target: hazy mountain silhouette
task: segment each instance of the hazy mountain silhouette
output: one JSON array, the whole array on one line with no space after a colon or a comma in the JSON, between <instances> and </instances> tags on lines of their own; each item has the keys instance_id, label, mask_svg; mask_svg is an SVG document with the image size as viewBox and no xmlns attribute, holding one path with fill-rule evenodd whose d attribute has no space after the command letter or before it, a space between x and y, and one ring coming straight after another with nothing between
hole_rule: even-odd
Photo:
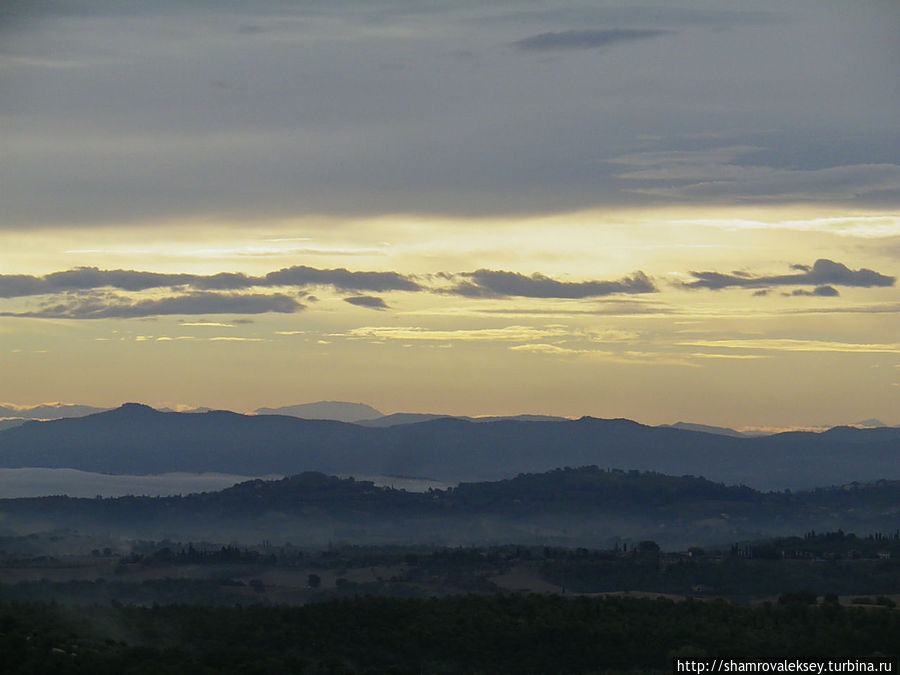
<instances>
[{"instance_id":1,"label":"hazy mountain silhouette","mask_svg":"<svg viewBox=\"0 0 900 675\"><path fill-rule=\"evenodd\" d=\"M316 419L333 420L345 422L356 422L384 417L382 413L376 409L363 403L354 403L335 401L321 401L312 403L293 405L274 408L260 408L256 410L256 414L269 415L285 415L305 419Z\"/></svg>"},{"instance_id":2,"label":"hazy mountain silhouette","mask_svg":"<svg viewBox=\"0 0 900 675\"><path fill-rule=\"evenodd\" d=\"M879 420L874 418L869 419L857 422L852 426L867 428L877 428L889 426L883 422Z\"/></svg>"},{"instance_id":3,"label":"hazy mountain silhouette","mask_svg":"<svg viewBox=\"0 0 900 675\"><path fill-rule=\"evenodd\" d=\"M448 415L424 413L395 413L372 419L362 420L355 423L359 425L369 427L376 427L380 428L411 424L436 420L437 419L448 419L453 417Z\"/></svg>"},{"instance_id":4,"label":"hazy mountain silhouette","mask_svg":"<svg viewBox=\"0 0 900 675\"><path fill-rule=\"evenodd\" d=\"M744 437L749 436L742 432L729 428L693 423L683 422L679 421L671 425L659 425L665 427L706 433L734 437Z\"/></svg>"},{"instance_id":5,"label":"hazy mountain silhouette","mask_svg":"<svg viewBox=\"0 0 900 675\"><path fill-rule=\"evenodd\" d=\"M578 420L546 422L501 421L477 423L450 418L384 428L373 428L327 420L306 420L284 416L245 415L224 411L190 414L161 412L139 404L126 404L118 409L81 418L34 422L0 432L0 467L58 467L110 473L137 474L210 471L244 475L289 474L312 470L333 474L414 476L449 482L498 479L521 472L545 471L562 466L594 465L656 471L674 475L692 474L730 483L744 483L760 489L804 488L847 482L899 477L900 430L892 428L865 429L838 427L823 433L793 432L758 438L736 438L678 429L649 427L624 419L605 420L586 417Z\"/></svg>"},{"instance_id":6,"label":"hazy mountain silhouette","mask_svg":"<svg viewBox=\"0 0 900 675\"><path fill-rule=\"evenodd\" d=\"M20 407L0 405L0 417L6 417L26 419L54 419L80 417L101 412L108 409L91 406L72 404L52 403L26 407Z\"/></svg>"},{"instance_id":7,"label":"hazy mountain silhouette","mask_svg":"<svg viewBox=\"0 0 900 675\"><path fill-rule=\"evenodd\" d=\"M512 416L494 416L476 417L423 413L394 413L374 419L360 421L355 423L363 426L372 427L388 427L401 425L412 424L440 419L455 419L478 423L505 421L537 422L566 421L568 418L544 415L523 414Z\"/></svg>"}]
</instances>

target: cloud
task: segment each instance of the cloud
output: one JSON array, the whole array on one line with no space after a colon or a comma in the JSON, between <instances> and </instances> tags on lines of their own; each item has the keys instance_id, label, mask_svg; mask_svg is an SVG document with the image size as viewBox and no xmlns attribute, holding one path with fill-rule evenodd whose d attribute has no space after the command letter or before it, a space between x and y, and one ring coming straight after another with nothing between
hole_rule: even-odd
<instances>
[{"instance_id":1,"label":"cloud","mask_svg":"<svg viewBox=\"0 0 900 675\"><path fill-rule=\"evenodd\" d=\"M220 336L216 337L208 338L208 341L215 342L261 342L266 341L262 338L237 337L229 336Z\"/></svg>"},{"instance_id":2,"label":"cloud","mask_svg":"<svg viewBox=\"0 0 900 675\"><path fill-rule=\"evenodd\" d=\"M277 298L273 295L224 294L220 292L265 288L289 287L306 289L318 286L329 286L337 291L426 292L459 295L469 297L511 297L581 299L620 294L656 293L657 288L646 274L640 271L616 281L561 282L539 273L528 276L516 272L483 269L465 273L436 273L430 277L446 285L446 279L457 283L450 288L422 285L412 277L391 271L351 271L343 268L321 269L304 266L293 266L258 276L227 272L208 275L159 273L134 270L104 270L94 267L81 267L40 276L24 275L0 275L0 298L64 295L78 293L90 295L76 300L64 298L56 305L47 304L38 312L11 314L5 316L70 315L104 317L107 310L116 316L185 313L225 313L230 310L201 312L176 310L179 305L193 305L202 302L222 302L224 297L235 306L244 298ZM176 296L179 300L126 300L118 296L104 296L100 291L109 289L136 293L160 288L177 289L187 294ZM376 309L388 309L387 302L376 296L361 293L345 299L349 304ZM297 311L280 300L277 311ZM316 298L308 294L305 302L315 302ZM109 298L113 298L113 304L105 311ZM254 313L237 309L234 313Z\"/></svg>"},{"instance_id":3,"label":"cloud","mask_svg":"<svg viewBox=\"0 0 900 675\"><path fill-rule=\"evenodd\" d=\"M106 294L67 298L59 302L45 304L41 309L25 312L2 312L0 316L32 318L88 319L133 318L166 315L241 314L258 314L270 312L283 313L293 313L303 310L304 306L295 299L283 294L264 295L258 294L223 294L203 292L157 299L134 300Z\"/></svg>"},{"instance_id":4,"label":"cloud","mask_svg":"<svg viewBox=\"0 0 900 675\"><path fill-rule=\"evenodd\" d=\"M414 340L429 341L506 341L529 342L555 337L563 337L569 334L565 327L555 326L540 328L524 326L510 326L501 328L443 330L429 330L417 327L369 326L354 329L345 334L334 334L335 337L367 338L380 340L389 339L408 341Z\"/></svg>"},{"instance_id":5,"label":"cloud","mask_svg":"<svg viewBox=\"0 0 900 675\"><path fill-rule=\"evenodd\" d=\"M567 50L578 50L599 48L621 43L658 37L669 32L664 30L648 29L589 29L587 30L571 30L559 32L547 32L524 38L513 43L519 50L529 52L541 52Z\"/></svg>"},{"instance_id":6,"label":"cloud","mask_svg":"<svg viewBox=\"0 0 900 675\"><path fill-rule=\"evenodd\" d=\"M732 354L710 353L692 353L688 355L693 358L710 359L748 360L752 360L770 358L769 356L756 354Z\"/></svg>"},{"instance_id":7,"label":"cloud","mask_svg":"<svg viewBox=\"0 0 900 675\"><path fill-rule=\"evenodd\" d=\"M700 340L677 343L683 346L687 346L789 352L830 352L853 353L881 353L900 354L900 343L850 343L818 340L766 338L751 338L747 339Z\"/></svg>"},{"instance_id":8,"label":"cloud","mask_svg":"<svg viewBox=\"0 0 900 675\"><path fill-rule=\"evenodd\" d=\"M355 296L353 297L344 298L344 301L353 305L380 310L388 309L388 306L381 297L373 296Z\"/></svg>"},{"instance_id":9,"label":"cloud","mask_svg":"<svg viewBox=\"0 0 900 675\"><path fill-rule=\"evenodd\" d=\"M674 226L687 225L698 225L733 230L793 230L801 232L830 232L842 236L883 239L887 237L900 235L900 213L865 215L856 214L843 216L813 217L794 219L780 217L770 221L747 218L693 218L689 220L669 220L668 223ZM883 240L878 247L883 250Z\"/></svg>"},{"instance_id":10,"label":"cloud","mask_svg":"<svg viewBox=\"0 0 900 675\"><path fill-rule=\"evenodd\" d=\"M345 269L320 269L303 266L296 266L272 272L260 277L249 276L242 273L224 272L210 275L180 274L166 274L133 270L102 270L95 267L81 267L42 276L20 275L0 275L0 297L8 298L109 288L133 292L159 288L188 287L203 291L241 290L256 287L291 286L301 287L329 285L338 290L405 291L422 290L416 282L396 272L356 272Z\"/></svg>"},{"instance_id":11,"label":"cloud","mask_svg":"<svg viewBox=\"0 0 900 675\"><path fill-rule=\"evenodd\" d=\"M447 292L468 297L500 297L509 296L539 298L559 298L572 299L598 297L616 294L636 294L657 292L657 288L646 274L640 271L616 281L561 282L538 273L528 276L518 273L498 270L480 269L474 272L457 275L465 279Z\"/></svg>"},{"instance_id":12,"label":"cloud","mask_svg":"<svg viewBox=\"0 0 900 675\"><path fill-rule=\"evenodd\" d=\"M418 291L422 288L410 278L395 272L352 272L344 268L334 269L319 269L303 266L295 266L266 274L260 285L306 286L313 285L329 285L339 290L365 290L381 292L388 291Z\"/></svg>"},{"instance_id":13,"label":"cloud","mask_svg":"<svg viewBox=\"0 0 900 675\"><path fill-rule=\"evenodd\" d=\"M852 202L868 199L894 201L900 192L900 165L890 162L860 163L853 161L827 166L804 167L767 165L758 160L749 162L746 155L766 153L766 148L747 145L740 145L696 150L678 150L632 153L607 160L608 164L618 164L629 168L616 176L624 181L641 182L647 186L623 188L638 194L667 199L756 203L803 201L831 201Z\"/></svg>"},{"instance_id":14,"label":"cloud","mask_svg":"<svg viewBox=\"0 0 900 675\"><path fill-rule=\"evenodd\" d=\"M182 322L178 325L189 327L206 327L227 328L231 328L235 325L231 323L214 322L204 321L196 321L194 322Z\"/></svg>"},{"instance_id":15,"label":"cloud","mask_svg":"<svg viewBox=\"0 0 900 675\"><path fill-rule=\"evenodd\" d=\"M690 271L695 281L685 282L681 286L688 288L718 290L731 287L762 288L773 286L801 286L810 285L818 287L810 294L822 296L834 296L838 292L831 286L864 287L884 287L893 286L896 280L894 276L889 276L864 268L855 271L843 264L826 259L819 259L812 266L796 265L790 266L798 273L783 275L754 275L742 272L734 272L727 274L712 271L702 272Z\"/></svg>"},{"instance_id":16,"label":"cloud","mask_svg":"<svg viewBox=\"0 0 900 675\"><path fill-rule=\"evenodd\" d=\"M530 344L517 345L509 347L510 350L545 354L550 355L575 355L589 353L587 350L583 350L567 348L545 343L534 343ZM605 354L611 354L608 352L602 352Z\"/></svg>"},{"instance_id":17,"label":"cloud","mask_svg":"<svg viewBox=\"0 0 900 675\"><path fill-rule=\"evenodd\" d=\"M108 226L186 221L239 222L327 215L418 214L486 215L550 213L648 202L628 190L636 181L616 179L606 160L647 150L649 136L680 151L699 134L772 147L773 197L783 194L779 171L819 169L826 160L836 166L896 163L895 90L878 77L858 77L858 73L896 73L891 2L865 13L824 3L772 4L771 13L756 12L735 0L713 9L607 3L442 3L440 11L396 11L396 0L369 2L365 11L341 9L341 4L257 2L251 13L209 2L154 3L54 2L14 4L66 6L66 11L20 10L54 18L27 22L4 45L2 113L16 122L0 159L4 198L3 229ZM602 49L617 57L636 41L647 41L621 58L608 58L600 74L593 59L532 59L549 54ZM841 176L807 176L837 182L837 190L819 190L816 197L874 201L884 198L843 188ZM745 176L747 192L761 199L759 177ZM469 59L447 57L462 51L475 55ZM690 189L702 192L703 180L695 180ZM98 91L111 93L96 106ZM122 12L123 3L144 8Z\"/></svg>"},{"instance_id":18,"label":"cloud","mask_svg":"<svg viewBox=\"0 0 900 675\"><path fill-rule=\"evenodd\" d=\"M836 297L840 295L838 291L833 286L829 286L819 286L811 291L809 291L802 289L796 289L789 294L792 296L807 296L830 297Z\"/></svg>"}]
</instances>

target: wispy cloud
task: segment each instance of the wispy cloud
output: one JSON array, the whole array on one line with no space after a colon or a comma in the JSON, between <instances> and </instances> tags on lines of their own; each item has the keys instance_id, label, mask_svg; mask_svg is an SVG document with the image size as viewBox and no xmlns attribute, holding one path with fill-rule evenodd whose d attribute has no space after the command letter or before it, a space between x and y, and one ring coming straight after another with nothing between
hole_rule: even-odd
<instances>
[{"instance_id":1,"label":"wispy cloud","mask_svg":"<svg viewBox=\"0 0 900 675\"><path fill-rule=\"evenodd\" d=\"M529 344L517 345L509 347L510 350L515 351L530 352L553 355L576 355L588 353L589 350L578 349L574 349L546 343L531 343ZM602 352L605 354L611 354L611 352Z\"/></svg>"},{"instance_id":2,"label":"wispy cloud","mask_svg":"<svg viewBox=\"0 0 900 675\"><path fill-rule=\"evenodd\" d=\"M366 338L381 340L387 339L408 341L413 340L436 341L513 341L530 342L551 337L567 336L569 332L565 327L549 327L539 328L523 326L509 326L502 328L464 329L450 330L432 330L416 327L360 327L343 334L334 334L335 337Z\"/></svg>"},{"instance_id":3,"label":"wispy cloud","mask_svg":"<svg viewBox=\"0 0 900 675\"><path fill-rule=\"evenodd\" d=\"M200 321L198 322L182 322L178 325L189 327L205 327L228 328L233 328L234 324L229 323L215 322L210 322Z\"/></svg>"},{"instance_id":4,"label":"wispy cloud","mask_svg":"<svg viewBox=\"0 0 900 675\"><path fill-rule=\"evenodd\" d=\"M214 337L208 338L208 341L215 342L261 342L266 341L262 338L243 337L227 336L218 336Z\"/></svg>"},{"instance_id":5,"label":"wispy cloud","mask_svg":"<svg viewBox=\"0 0 900 675\"><path fill-rule=\"evenodd\" d=\"M772 221L753 219L744 217L722 218L696 218L689 220L676 219L667 221L671 226L702 226L730 230L792 230L802 232L829 232L842 236L866 238L880 238L900 235L900 214L886 214L876 215L857 214L842 216L814 217L802 219L790 218L781 218Z\"/></svg>"},{"instance_id":6,"label":"wispy cloud","mask_svg":"<svg viewBox=\"0 0 900 675\"><path fill-rule=\"evenodd\" d=\"M572 30L557 32L547 32L531 36L517 41L512 44L520 50L527 52L545 52L552 51L593 49L658 37L666 34L670 31L652 29L598 29Z\"/></svg>"},{"instance_id":7,"label":"wispy cloud","mask_svg":"<svg viewBox=\"0 0 900 675\"><path fill-rule=\"evenodd\" d=\"M731 146L696 150L680 150L634 153L607 160L611 164L618 164L627 167L617 178L645 185L631 188L632 192L669 199L687 200L770 203L774 201L853 201L870 195L900 192L900 164L886 162L865 164L850 163L822 168L789 168L749 162L746 156L762 149L754 146Z\"/></svg>"},{"instance_id":8,"label":"wispy cloud","mask_svg":"<svg viewBox=\"0 0 900 675\"><path fill-rule=\"evenodd\" d=\"M895 353L900 354L900 343L852 343L832 341L795 339L763 338L742 339L699 340L680 342L679 345L697 347L756 350L783 352L833 352L856 353Z\"/></svg>"},{"instance_id":9,"label":"wispy cloud","mask_svg":"<svg viewBox=\"0 0 900 675\"><path fill-rule=\"evenodd\" d=\"M710 353L695 353L697 352L688 354L691 358L710 359L747 360L751 360L771 358L765 355L749 354L732 354Z\"/></svg>"}]
</instances>

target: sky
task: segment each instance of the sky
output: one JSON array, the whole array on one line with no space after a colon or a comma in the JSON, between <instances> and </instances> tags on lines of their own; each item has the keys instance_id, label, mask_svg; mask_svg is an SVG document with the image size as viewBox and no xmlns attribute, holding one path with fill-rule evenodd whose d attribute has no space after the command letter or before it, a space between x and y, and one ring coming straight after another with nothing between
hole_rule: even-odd
<instances>
[{"instance_id":1,"label":"sky","mask_svg":"<svg viewBox=\"0 0 900 675\"><path fill-rule=\"evenodd\" d=\"M477 415L530 413L629 418L652 425L683 420L750 429L853 423L870 418L900 424L900 50L900 4L892 0L656 0L649 5L625 0L286 2L79 0L0 1L0 401L25 406L54 401L104 406L135 400L158 406L209 406L241 411L321 400L362 401L382 410Z\"/></svg>"}]
</instances>

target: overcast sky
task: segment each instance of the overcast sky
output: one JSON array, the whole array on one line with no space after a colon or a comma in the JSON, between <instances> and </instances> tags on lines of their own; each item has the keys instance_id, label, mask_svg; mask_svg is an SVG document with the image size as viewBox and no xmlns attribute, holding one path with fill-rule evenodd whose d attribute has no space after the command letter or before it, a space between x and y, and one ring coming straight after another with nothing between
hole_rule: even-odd
<instances>
[{"instance_id":1,"label":"overcast sky","mask_svg":"<svg viewBox=\"0 0 900 675\"><path fill-rule=\"evenodd\" d=\"M363 401L383 410L486 414L530 412L768 427L849 423L873 417L900 424L900 124L900 4L894 1L663 0L646 6L630 2L275 2L40 0L0 5L0 400L22 405L58 400L103 406L134 399L156 405L199 405L243 410L327 399Z\"/></svg>"}]
</instances>

